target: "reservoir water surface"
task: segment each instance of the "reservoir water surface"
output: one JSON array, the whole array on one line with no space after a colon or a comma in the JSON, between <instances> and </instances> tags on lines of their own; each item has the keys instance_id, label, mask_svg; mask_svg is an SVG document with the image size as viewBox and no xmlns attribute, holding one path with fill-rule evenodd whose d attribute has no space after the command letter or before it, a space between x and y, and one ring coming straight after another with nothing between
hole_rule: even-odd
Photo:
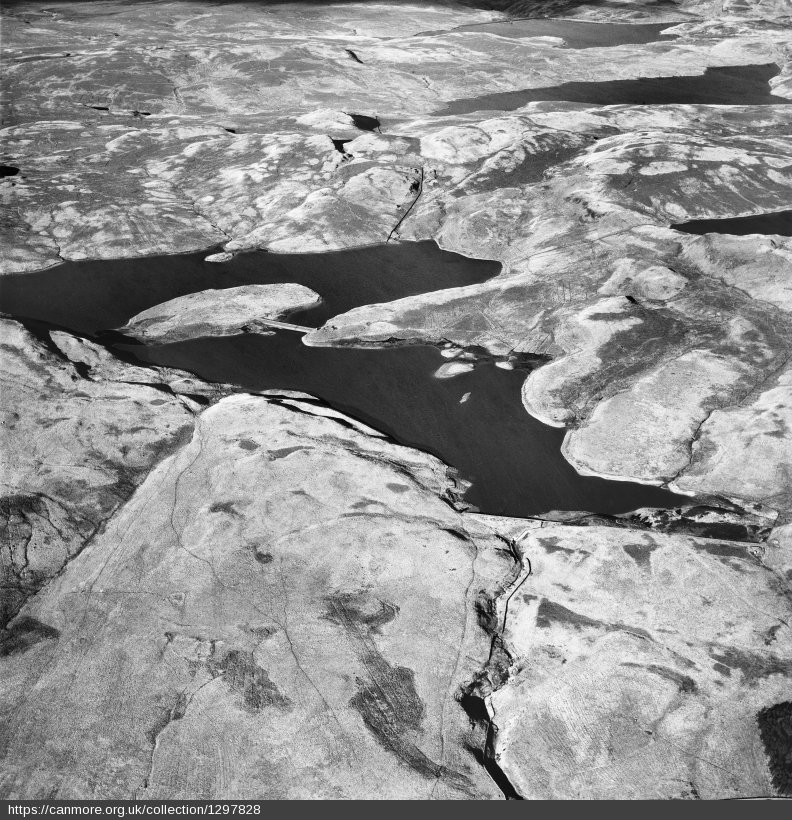
<instances>
[{"instance_id":1,"label":"reservoir water surface","mask_svg":"<svg viewBox=\"0 0 792 820\"><path fill-rule=\"evenodd\" d=\"M601 81L603 82L571 82L553 86L496 93L455 100L434 114L438 116L459 115L482 110L514 110L536 101L558 101L596 105L630 104L635 105L689 104L724 105L756 105L789 104L790 100L772 94L768 81L780 72L775 64L707 68L705 74Z\"/></svg>"},{"instance_id":2,"label":"reservoir water surface","mask_svg":"<svg viewBox=\"0 0 792 820\"><path fill-rule=\"evenodd\" d=\"M519 393L526 371L502 369L483 361L474 370L449 379L436 379L433 374L444 361L438 349L425 345L381 349L321 348L303 346L300 334L283 330L269 336L250 334L150 346L116 338L110 347L143 363L182 368L210 381L232 383L248 390L285 389L304 391L391 436L396 441L431 453L455 468L472 485L465 499L486 513L525 516L556 509L617 513L645 506L672 507L689 500L656 487L579 476L559 453L565 431L544 425L524 412ZM486 280L498 272L498 263L471 259L441 250L432 242L391 244L325 254L286 255L258 252L241 255L227 263L206 263L205 254L66 264L37 273L0 279L0 304L5 313L51 323L89 335L121 326L139 311L176 296L205 289L271 282L297 282L316 290L324 299L320 307L294 315L293 321L313 327L354 306Z\"/></svg>"}]
</instances>

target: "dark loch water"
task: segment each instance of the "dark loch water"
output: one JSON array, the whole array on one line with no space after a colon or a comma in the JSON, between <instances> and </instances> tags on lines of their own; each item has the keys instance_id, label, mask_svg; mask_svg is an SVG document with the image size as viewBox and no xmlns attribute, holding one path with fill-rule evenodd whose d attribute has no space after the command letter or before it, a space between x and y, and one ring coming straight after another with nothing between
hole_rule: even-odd
<instances>
[{"instance_id":1,"label":"dark loch water","mask_svg":"<svg viewBox=\"0 0 792 820\"><path fill-rule=\"evenodd\" d=\"M445 361L436 348L419 346L384 349L312 348L303 345L299 334L282 330L271 336L248 335L201 339L161 346L118 344L117 350L147 363L183 368L211 381L230 382L248 389L291 389L305 391L384 432L400 442L430 452L456 468L474 485L465 498L485 513L524 516L554 509L624 512L642 506L676 507L686 499L657 488L579 476L559 454L564 431L543 425L524 412L519 395L525 372L502 370L487 362L453 379L439 380L431 374ZM337 253L286 256L262 253L248 254L224 264L205 263L197 256L65 264L42 273L0 279L0 308L8 313L51 322L88 333L121 325L144 308L180 294L212 287L290 280L313 288L327 300L319 308L295 314L295 321L311 326L354 305L485 280L496 273L500 266L447 253L428 242L387 245Z\"/></svg>"},{"instance_id":2,"label":"dark loch water","mask_svg":"<svg viewBox=\"0 0 792 820\"><path fill-rule=\"evenodd\" d=\"M675 506L685 500L657 488L579 476L559 454L564 431L544 425L524 412L519 394L526 372L502 370L489 363L451 379L435 379L432 374L446 360L432 347L406 347L378 350L311 348L302 345L299 334L281 331L271 338L252 335L190 341L148 348L122 347L147 362L186 369L212 381L230 381L250 389L293 389L308 392L403 443L430 452L458 469L463 477L474 483L465 499L487 513L523 516L554 509L581 509L614 512L630 510L640 506ZM469 399L460 401L469 392Z\"/></svg>"},{"instance_id":3,"label":"dark loch water","mask_svg":"<svg viewBox=\"0 0 792 820\"><path fill-rule=\"evenodd\" d=\"M595 47L609 47L627 44L640 44L673 39L673 37L661 35L661 31L675 25L672 23L628 24L598 23L581 21L551 19L519 19L507 21L459 27L456 31L486 32L500 36L514 39L546 36L563 38L566 47L574 49L583 49Z\"/></svg>"},{"instance_id":4,"label":"dark loch water","mask_svg":"<svg viewBox=\"0 0 792 820\"><path fill-rule=\"evenodd\" d=\"M631 80L614 80L599 82L571 82L556 86L498 93L453 101L434 115L459 115L481 110L513 110L535 101L562 101L598 105L631 104L684 104L751 105L790 104L789 100L772 94L768 81L780 71L775 64L708 68L703 75L643 78Z\"/></svg>"},{"instance_id":5,"label":"dark loch water","mask_svg":"<svg viewBox=\"0 0 792 820\"><path fill-rule=\"evenodd\" d=\"M498 274L500 263L473 259L442 251L433 241L425 241L315 254L278 254L261 252L242 254L225 263L205 263L208 251L194 254L107 261L70 262L41 272L0 278L0 307L5 313L41 319L86 333L123 325L132 316L152 306L188 293L251 284L298 282L323 295L323 304L310 312L310 321L303 315L299 322L319 327L326 319L360 305L384 302L429 291L480 283Z\"/></svg>"},{"instance_id":6,"label":"dark loch water","mask_svg":"<svg viewBox=\"0 0 792 820\"><path fill-rule=\"evenodd\" d=\"M759 234L792 236L792 210L783 211L744 217L692 220L687 222L670 225L676 230L692 234L719 233L737 235Z\"/></svg>"}]
</instances>

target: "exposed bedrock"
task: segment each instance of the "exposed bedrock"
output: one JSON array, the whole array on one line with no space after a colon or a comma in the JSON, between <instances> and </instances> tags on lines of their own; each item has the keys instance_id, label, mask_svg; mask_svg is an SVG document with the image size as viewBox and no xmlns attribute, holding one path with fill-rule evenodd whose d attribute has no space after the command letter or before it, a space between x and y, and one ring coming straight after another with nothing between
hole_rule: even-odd
<instances>
[{"instance_id":1,"label":"exposed bedrock","mask_svg":"<svg viewBox=\"0 0 792 820\"><path fill-rule=\"evenodd\" d=\"M719 2L679 8L676 4L645 4L643 21L631 2L621 14L617 3L580 10L598 21L647 22L685 23L680 35L660 42L634 43L581 50L565 48L564 33L516 38L501 36L482 24L505 17L500 11L413 3L408 14L402 4L343 3L304 7L271 3L252 14L249 4L224 4L207 8L203 3L186 1L157 14L140 5L112 4L88 12L80 2L15 4L8 14L3 50L10 69L6 80L10 93L3 112L6 123L66 119L79 116L144 120L159 116L190 114L218 120L218 124L235 131L251 116L289 116L328 107L360 116L409 115L443 108L443 102L495 92L556 85L565 82L704 73L706 66L784 63L786 3L732 5L727 12Z\"/></svg>"},{"instance_id":2,"label":"exposed bedrock","mask_svg":"<svg viewBox=\"0 0 792 820\"><path fill-rule=\"evenodd\" d=\"M601 138L546 174L542 182L461 196L471 177L465 167L490 165L500 183L504 166L524 163L524 140L536 146L535 132L550 116L555 127L595 130L588 115L601 122L604 112L503 117L468 126L448 127L422 144L438 165L437 177L454 179L450 195L441 181L428 187L401 233L409 238L435 234L444 247L473 255L489 255L504 260L504 273L484 284L358 308L334 319L305 338L308 344L381 343L387 340L448 340L463 346L480 346L501 354L519 352L548 355L554 360L528 376L523 393L526 410L547 423L569 427L564 453L580 472L672 486L690 493L708 492L785 508L790 506L788 412L789 304L790 258L788 237L686 235L665 226L689 218L783 210L789 184L788 139L772 114L757 134L740 112L717 109L701 116L714 117L722 134L716 137L698 131L658 130L660 112L610 111L611 122L655 128ZM683 112L665 112L671 121Z\"/></svg>"},{"instance_id":3,"label":"exposed bedrock","mask_svg":"<svg viewBox=\"0 0 792 820\"><path fill-rule=\"evenodd\" d=\"M496 763L522 797L544 799L718 799L788 793L788 705L792 672L789 633L789 573L792 566L789 537L782 527L767 545L751 545L600 527L576 529L559 525L489 520L490 525L510 531L524 571L494 604L504 624L499 636L500 656L480 683L484 694L508 664L509 678L486 698L496 730L492 746Z\"/></svg>"},{"instance_id":4,"label":"exposed bedrock","mask_svg":"<svg viewBox=\"0 0 792 820\"><path fill-rule=\"evenodd\" d=\"M321 300L320 296L308 288L294 283L269 285L246 285L218 290L212 289L189 294L159 304L134 316L118 331L147 343L170 343L197 337L234 335L243 332L270 333L266 320L283 318L292 312L316 306Z\"/></svg>"},{"instance_id":5,"label":"exposed bedrock","mask_svg":"<svg viewBox=\"0 0 792 820\"><path fill-rule=\"evenodd\" d=\"M780 73L770 79L777 101L784 101L789 39L782 8L769 8L764 19L738 4L715 10L712 3L688 8L627 5L596 10L627 20L643 12L669 24L670 35L660 41L570 49L561 36L508 37L483 26L504 16L496 10L411 5L409 15L396 4L304 7L266 3L253 14L246 3L213 6L185 1L157 15L136 4L86 10L80 3L16 4L5 14L4 43L6 93L4 155L19 174L3 179L5 270L33 270L67 259L109 258L192 251L224 243L231 250L262 246L287 250L313 250L386 241L420 192L421 171L433 171L436 157L424 147L450 120L431 116L456 100L533 88L553 88L568 83L598 84L646 77L703 76L708 67L778 66ZM583 143L620 127L606 109L579 118L600 120L600 129L548 122L532 146L523 122L522 137L484 169L474 169L464 193L529 183L579 148L570 131ZM666 126L697 129L698 115L686 109L665 114ZM753 108L742 116L754 131L768 115ZM717 130L718 112L710 110L701 131ZM535 104L539 110L581 107L564 102ZM486 138L487 127L471 121L476 143ZM498 184L485 178L495 169L502 171Z\"/></svg>"},{"instance_id":6,"label":"exposed bedrock","mask_svg":"<svg viewBox=\"0 0 792 820\"><path fill-rule=\"evenodd\" d=\"M668 228L691 219L714 219L778 211L788 207L790 145L783 107L615 107L548 111L539 106L535 110L468 123L422 120L347 141L342 155L327 137L294 132L271 135L233 135L203 126L127 129L108 140L107 127L62 123L26 125L23 133L61 134L66 158L79 149L100 164L119 162L148 190L168 190L164 202L178 203L185 231L218 225L230 249L264 245L279 250L316 250L388 240L434 238L451 251L504 261L503 273L488 283L359 308L336 318L306 338L308 344L377 344L386 340L449 341L464 347L481 346L500 356L514 352L549 356L554 360L529 377L523 394L527 410L546 422L571 427L565 452L581 471L691 488L681 480L691 456L717 458L717 435L707 453L696 443L706 435L710 412L759 402L751 413L768 414L764 404L786 388L783 378L789 336L789 238L774 236L691 236ZM38 225L37 242L56 242L62 259L125 254L138 228L125 222L123 246L90 224L116 225L114 206L87 217L73 191L83 171L58 194L51 172L4 178L10 196L22 198L29 225ZM762 437L747 436L745 449L773 450L767 476L748 492L748 499L785 506L789 439L771 417L777 447L764 447ZM156 198L144 205L147 250L182 249L179 229L150 244L175 211L157 211ZM8 270L45 265L46 259L18 260L37 248L21 233L13 235ZM86 184L85 206L95 210L105 183L118 185L104 170ZM39 143L11 129L11 144L28 153ZM732 481L717 479L707 490L739 498ZM634 453L635 441L657 440L657 451ZM647 397L661 393L665 402L646 414ZM32 154L18 165L33 169L44 160ZM695 390L667 390L678 378ZM217 240L213 228L198 245ZM81 128L76 149L68 135ZM126 220L137 206L120 206ZM63 208L52 204L60 196L69 197ZM146 158L129 165L144 149Z\"/></svg>"},{"instance_id":7,"label":"exposed bedrock","mask_svg":"<svg viewBox=\"0 0 792 820\"><path fill-rule=\"evenodd\" d=\"M142 482L152 467L190 435L197 410L223 392L220 386L208 385L178 371L142 368L119 361L94 344L62 332L41 330L39 339L14 320L1 319L3 369L0 385L3 400L0 448L2 455L2 553L0 560L3 587L0 626L21 608L24 600L52 577L89 542Z\"/></svg>"},{"instance_id":8,"label":"exposed bedrock","mask_svg":"<svg viewBox=\"0 0 792 820\"><path fill-rule=\"evenodd\" d=\"M175 398L130 382L85 380L49 360L29 338L19 345L65 392L51 415L67 413L80 426L79 401L91 402L93 427L75 434L73 452L58 452L38 430L24 440L72 467L62 478L73 494L53 499L56 465L13 462L6 472L32 499L15 514L27 517L27 566L16 566L17 573L62 571L0 633L3 742L0 793L7 797L114 798L327 798L380 797L494 798L502 795L479 761L486 741L484 728L471 722L456 699L488 657L490 637L476 622L475 597L481 589L493 592L510 571L511 558L496 536L471 536L450 501L459 490L443 463L397 444L305 395L231 395L193 416ZM143 481L120 495L100 471L115 455L96 452L107 440L148 453L146 430L134 442L124 415L143 423L153 400L162 430L170 412L177 441L165 454L161 431ZM79 517L108 515L107 510L87 511L77 496L109 497L115 514L78 554L50 556L51 529L79 528ZM103 440L91 440L92 431L114 420ZM33 469L50 495L34 493ZM58 547L79 541L66 530ZM18 522L7 534L9 541L20 534ZM81 344L70 336L65 349Z\"/></svg>"},{"instance_id":9,"label":"exposed bedrock","mask_svg":"<svg viewBox=\"0 0 792 820\"><path fill-rule=\"evenodd\" d=\"M310 396L274 391L254 396L180 372L124 362L97 343L38 323L2 318L2 489L0 645L0 795L10 798L511 797L726 798L789 795L792 537L792 238L776 234L687 233L683 224L787 212L792 166L789 4L783 0L479 2L455 6L222 4L142 4L16 3L5 10L3 140L0 181L2 274L24 274L70 261L206 251L215 259L257 248L296 253L431 238L448 250L504 264L490 281L353 309L306 335L309 346L438 343L460 357L442 375L477 357L541 363L524 381L525 411L566 431L563 453L579 472L660 485L691 495L691 507L606 517L592 510L521 521L458 511L459 484L441 461L391 440ZM702 77L724 67L756 91L737 105L534 102L508 112L482 110L503 93L655 78ZM144 341L235 333L316 300L311 291L272 305L231 288L156 306L131 323ZM526 13L614 23L668 23L654 38L575 48L561 36L499 33L490 24ZM448 104L462 99L470 113L443 117Z\"/></svg>"},{"instance_id":10,"label":"exposed bedrock","mask_svg":"<svg viewBox=\"0 0 792 820\"><path fill-rule=\"evenodd\" d=\"M302 393L229 394L177 372L127 365L91 342L57 330L38 338L5 319L5 355L14 364L3 390L21 404L37 389L41 400L6 426L6 485L28 495L4 533L4 555L14 560L4 587L23 581L11 619L0 633L0 711L4 728L0 793L7 798L83 798L366 797L467 798L532 797L740 797L786 793L784 731L792 661L788 632L792 542L783 523L769 534L763 515L693 507L685 513L648 511L609 520L565 514L566 523L459 513L454 505L461 488L438 459L399 445ZM134 443L136 480L118 488L100 469L128 469ZM163 442L163 423L174 417L172 437ZM83 519L95 529L86 540L78 526ZM91 406L90 426L79 402Z\"/></svg>"}]
</instances>

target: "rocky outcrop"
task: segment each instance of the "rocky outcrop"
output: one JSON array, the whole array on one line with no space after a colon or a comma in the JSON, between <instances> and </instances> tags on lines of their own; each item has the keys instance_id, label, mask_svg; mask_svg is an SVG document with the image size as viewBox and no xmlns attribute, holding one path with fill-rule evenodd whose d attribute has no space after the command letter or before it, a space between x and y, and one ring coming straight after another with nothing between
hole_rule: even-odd
<instances>
[{"instance_id":1,"label":"rocky outcrop","mask_svg":"<svg viewBox=\"0 0 792 820\"><path fill-rule=\"evenodd\" d=\"M759 545L600 527L575 528L557 524L513 522L511 534L523 571L492 605L503 621L497 640L499 653L478 685L497 729L491 742L495 761L521 797L543 799L707 799L788 794L788 703L792 673L789 634L789 589L783 574L792 567L788 542L778 539ZM508 521L488 519L489 524L508 531Z\"/></svg>"},{"instance_id":2,"label":"rocky outcrop","mask_svg":"<svg viewBox=\"0 0 792 820\"><path fill-rule=\"evenodd\" d=\"M300 393L232 394L177 372L126 364L90 341L57 330L36 335L5 319L6 399L13 399L4 434L7 521L4 533L5 586L15 589L0 640L0 707L6 732L0 792L10 798L364 797L375 791L379 797L730 797L785 793L782 732L792 661L788 650L788 574L792 569L784 525L768 535L768 517L760 511L695 508L608 517L559 514L559 521L505 519L455 511L458 486L440 461L405 447ZM133 476L124 484L108 480L108 471Z\"/></svg>"},{"instance_id":3,"label":"rocky outcrop","mask_svg":"<svg viewBox=\"0 0 792 820\"><path fill-rule=\"evenodd\" d=\"M0 634L0 707L6 731L0 790L8 798L363 797L501 797L737 797L786 793L783 736L792 659L788 650L790 552L785 524L769 534L764 512L704 507L607 517L559 513L557 521L507 519L455 511L459 486L437 459L401 446L306 395L293 393L233 394L174 371L126 364L92 342L60 331L36 335L5 319L6 397L26 401L34 390L42 399L7 422L5 485L14 488L4 538L8 585L19 584L10 620ZM137 476L122 488L106 480L108 464Z\"/></svg>"},{"instance_id":4,"label":"rocky outcrop","mask_svg":"<svg viewBox=\"0 0 792 820\"><path fill-rule=\"evenodd\" d=\"M324 250L389 240L435 169L435 156L424 148L450 123L444 118L423 119L455 100L515 90L646 77L701 76L712 66L787 65L788 31L775 8L760 25L748 9L723 21L705 5L688 11L648 5L642 10L662 21L682 23L667 40L583 49L567 48L562 37L505 37L476 26L502 16L499 12L460 8L414 7L407 20L396 6L325 7L303 12L268 5L251 14L237 4L206 5L185 0L168 11L168 38L162 38L162 21L132 5L85 12L80 3L60 3L54 10L34 2L16 5L5 15L4 48L8 92L4 118L4 156L20 173L0 183L7 210L5 272L32 270L67 260L128 257L209 249L221 242L231 251L263 246L284 251ZM537 144L514 144L485 169L471 169L470 191L481 183L481 171L502 171L499 188L557 163L578 147L567 132L581 130L567 125L560 134L553 125L537 137ZM774 94L784 100L784 71L774 78ZM611 8L607 12L630 20L634 7ZM697 118L683 110L674 114L688 128ZM487 133L473 121L470 130ZM392 140L376 140L383 130Z\"/></svg>"},{"instance_id":5,"label":"rocky outcrop","mask_svg":"<svg viewBox=\"0 0 792 820\"><path fill-rule=\"evenodd\" d=\"M713 410L698 429L691 451L690 462L673 485L683 492L705 494L712 491L761 503L783 510L792 509L792 484L789 467L792 462L792 441L789 434L792 417L790 398L792 394L792 371L786 366L777 375L773 375L751 395L737 405Z\"/></svg>"},{"instance_id":6,"label":"rocky outcrop","mask_svg":"<svg viewBox=\"0 0 792 820\"><path fill-rule=\"evenodd\" d=\"M10 322L6 336L17 349L14 376L38 375L38 388L59 392L9 428L7 480L20 494L6 536L15 571L24 580L63 570L26 604L0 635L2 720L5 727L0 792L8 798L350 798L354 797L491 798L502 795L479 761L486 738L457 702L463 688L489 656L489 637L477 623L475 599L480 589L495 590L511 564L495 537L473 539L451 501L458 489L440 461L402 446L302 394L230 395L200 412L187 401L139 383L85 379ZM143 476L120 493L105 472L123 468ZM79 522L106 517L114 515L79 549ZM30 388L18 382L4 389L29 400ZM68 351L86 344L64 334L58 340ZM155 404L157 439L148 419ZM22 442L35 450L23 461ZM111 441L116 452L98 452Z\"/></svg>"},{"instance_id":7,"label":"rocky outcrop","mask_svg":"<svg viewBox=\"0 0 792 820\"><path fill-rule=\"evenodd\" d=\"M661 508L639 508L627 513L612 515L574 511L553 511L543 514L539 520L550 521L577 526L609 526L628 529L635 531L646 530L663 533L671 533L757 544L764 544L778 520L776 512L757 504L742 506L724 505L713 498L712 503L691 504L673 509Z\"/></svg>"},{"instance_id":8,"label":"rocky outcrop","mask_svg":"<svg viewBox=\"0 0 792 820\"><path fill-rule=\"evenodd\" d=\"M0 451L2 455L2 551L0 559L3 589L0 624L4 625L19 610L26 598L52 578L94 538L111 516L130 497L152 468L191 434L196 412L220 390L175 371L145 369L124 364L89 342L61 333L35 335L18 323L4 318L0 323L2 334L3 370L0 380L4 420L0 430Z\"/></svg>"},{"instance_id":9,"label":"rocky outcrop","mask_svg":"<svg viewBox=\"0 0 792 820\"><path fill-rule=\"evenodd\" d=\"M431 237L448 250L504 263L489 282L354 309L307 335L308 345L441 344L451 359L437 375L453 375L482 357L506 367L537 363L522 388L525 411L566 431L564 453L580 472L661 485L695 496L688 506L613 516L559 511L542 520L501 519L458 510L459 484L437 459L402 446L309 396L275 391L255 396L163 368L144 368L66 331L3 318L3 490L0 721L4 727L0 794L10 798L436 797L441 798L721 798L789 795L791 510L790 247L788 236L695 236L672 227L689 221L752 216L788 209L790 57L787 5L781 0L683 0L674 4L521 0L448 7L348 4L306 8L184 2L156 12L135 4L13 4L4 29L7 96L0 191L4 274L23 274L70 261L206 251L214 262L256 247L296 253ZM764 66L755 87L763 105L607 105L544 101L506 112L478 110L503 93L651 77L703 77L709 68ZM157 342L244 330L267 310L237 288L179 298L140 315L127 331ZM662 38L576 49L561 36L505 36L488 24L507 13L669 24ZM448 104L462 100L470 113L447 117Z\"/></svg>"},{"instance_id":10,"label":"rocky outcrop","mask_svg":"<svg viewBox=\"0 0 792 820\"><path fill-rule=\"evenodd\" d=\"M267 319L280 319L293 312L316 306L322 298L310 289L297 284L286 283L271 285L249 285L217 290L198 291L154 306L132 317L127 324L119 329L121 333L149 343L168 343L206 336L226 336L246 332L268 333Z\"/></svg>"},{"instance_id":11,"label":"rocky outcrop","mask_svg":"<svg viewBox=\"0 0 792 820\"><path fill-rule=\"evenodd\" d=\"M552 358L527 378L522 395L526 409L542 421L570 428L563 451L579 471L772 504L787 509L789 449L779 421L789 400L784 380L790 332L786 285L791 270L785 237L695 237L667 228L674 220L780 210L788 183L781 112L770 112L756 124L744 120L748 109L699 109L680 137L682 109L535 113L446 127L421 144L436 164L438 181L424 186L424 195L401 230L404 237L438 236L443 246L464 253L490 255L505 261L503 273L485 284L356 308L306 336L307 344L392 343L394 339L444 341L506 355L519 352ZM532 153L548 125L571 132L570 143L579 145L581 131L595 140L534 183L486 189L503 184L503 170L524 162L517 148L528 140ZM767 402L776 402L762 429L744 433L741 458L757 465L756 488L740 492L740 469L727 478L726 444L703 446L703 437L722 411L759 403L740 420L768 413ZM596 136L606 122L633 135ZM693 459L705 483L686 480ZM722 130L722 137L705 136L700 128ZM472 169L477 177L475 192L467 192Z\"/></svg>"}]
</instances>

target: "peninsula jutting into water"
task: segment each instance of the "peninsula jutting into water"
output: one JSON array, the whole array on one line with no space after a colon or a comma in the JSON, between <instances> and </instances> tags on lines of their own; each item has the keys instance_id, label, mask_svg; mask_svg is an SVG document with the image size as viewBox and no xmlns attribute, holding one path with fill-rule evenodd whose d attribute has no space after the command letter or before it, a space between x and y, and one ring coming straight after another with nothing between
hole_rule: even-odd
<instances>
[{"instance_id":1,"label":"peninsula jutting into water","mask_svg":"<svg viewBox=\"0 0 792 820\"><path fill-rule=\"evenodd\" d=\"M203 800L216 811L261 810L261 800L742 799L790 797L792 506L790 11L786 0L470 0L335 2L7 0L3 7L1 308L0 799L34 801L52 814L65 801L139 801L143 809Z\"/></svg>"}]
</instances>

